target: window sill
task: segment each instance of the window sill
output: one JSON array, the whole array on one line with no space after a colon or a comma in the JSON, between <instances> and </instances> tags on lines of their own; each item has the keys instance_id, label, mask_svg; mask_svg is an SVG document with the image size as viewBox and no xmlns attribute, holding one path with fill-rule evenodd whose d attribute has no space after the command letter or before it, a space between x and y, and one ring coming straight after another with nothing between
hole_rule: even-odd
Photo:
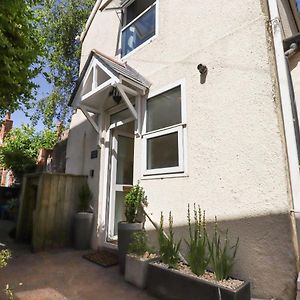
<instances>
[{"instance_id":1,"label":"window sill","mask_svg":"<svg viewBox=\"0 0 300 300\"><path fill-rule=\"evenodd\" d=\"M145 175L142 176L140 180L144 180L159 179L174 178L178 178L189 177L189 175L187 173L183 172L183 173L161 174Z\"/></svg>"}]
</instances>

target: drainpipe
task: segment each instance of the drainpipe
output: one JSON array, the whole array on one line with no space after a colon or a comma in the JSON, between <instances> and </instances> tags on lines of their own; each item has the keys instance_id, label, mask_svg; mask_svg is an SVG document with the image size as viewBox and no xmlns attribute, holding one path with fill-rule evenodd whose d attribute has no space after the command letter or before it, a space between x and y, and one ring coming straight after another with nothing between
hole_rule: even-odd
<instances>
[{"instance_id":1,"label":"drainpipe","mask_svg":"<svg viewBox=\"0 0 300 300\"><path fill-rule=\"evenodd\" d=\"M277 75L280 93L282 114L284 127L286 146L290 179L290 185L292 196L292 206L290 212L294 218L291 219L293 228L293 236L295 251L297 258L297 267L299 271L299 248L297 240L297 236L296 217L297 213L300 213L300 178L298 154L295 132L293 115L291 102L292 100L292 96L289 79L290 74L286 64L286 58L283 47L283 41L282 32L279 13L277 4L277 0L267 0L269 8L272 31L273 42L275 53L275 58L277 69ZM292 54L294 50L288 51L288 54Z\"/></svg>"},{"instance_id":2,"label":"drainpipe","mask_svg":"<svg viewBox=\"0 0 300 300\"><path fill-rule=\"evenodd\" d=\"M286 67L286 60L283 45L283 41L279 13L277 4L277 0L268 0L273 37L273 40L275 52L275 58L277 69L277 73L280 92L282 113L285 133L286 146L290 176L292 196L295 211L300 212L300 180L299 165L295 135L293 120L293 116L291 104L291 99L292 97L289 85L289 77L288 70Z\"/></svg>"}]
</instances>

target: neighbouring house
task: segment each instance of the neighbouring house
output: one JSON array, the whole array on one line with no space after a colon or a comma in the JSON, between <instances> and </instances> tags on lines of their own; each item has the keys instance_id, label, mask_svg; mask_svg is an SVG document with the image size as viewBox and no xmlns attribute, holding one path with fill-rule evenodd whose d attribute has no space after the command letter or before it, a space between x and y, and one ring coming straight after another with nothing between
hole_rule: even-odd
<instances>
[{"instance_id":1,"label":"neighbouring house","mask_svg":"<svg viewBox=\"0 0 300 300\"><path fill-rule=\"evenodd\" d=\"M82 48L80 76L69 103L74 109L69 134L66 155L66 173L89 175L89 183L94 195L95 225L91 247L116 248L117 224L123 217L123 199L128 188L138 181L145 188L149 204L147 211L153 221L159 222L160 212L173 212L176 236L186 233L187 205L195 202L205 209L208 223L213 223L216 214L221 227L228 228L233 240L239 235L240 241L234 275L250 281L252 286L252 296L258 298L295 299L299 257L296 224L300 209L300 185L299 162L300 152L298 115L300 104L300 17L295 0L198 1L186 2L175 0L97 0L81 36ZM155 230L148 221L145 226L150 232Z\"/></svg>"},{"instance_id":2,"label":"neighbouring house","mask_svg":"<svg viewBox=\"0 0 300 300\"><path fill-rule=\"evenodd\" d=\"M0 147L4 142L5 138L10 131L13 127L13 121L11 118L11 114L9 113L7 113L2 124L0 132ZM6 168L0 167L0 185L2 186L9 187L13 185L15 180L13 174L11 170L7 170Z\"/></svg>"}]
</instances>

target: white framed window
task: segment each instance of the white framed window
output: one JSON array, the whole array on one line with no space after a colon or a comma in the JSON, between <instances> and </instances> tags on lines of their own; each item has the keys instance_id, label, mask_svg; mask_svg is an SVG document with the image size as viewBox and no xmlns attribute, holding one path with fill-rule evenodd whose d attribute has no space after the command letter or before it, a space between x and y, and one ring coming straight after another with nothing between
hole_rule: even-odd
<instances>
[{"instance_id":1,"label":"white framed window","mask_svg":"<svg viewBox=\"0 0 300 300\"><path fill-rule=\"evenodd\" d=\"M156 36L157 32L158 23L157 18L157 0L145 0L141 1L137 0L134 1L128 6L123 10L123 26L121 30L121 57L123 57L146 43L151 41Z\"/></svg>"},{"instance_id":2,"label":"white framed window","mask_svg":"<svg viewBox=\"0 0 300 300\"><path fill-rule=\"evenodd\" d=\"M145 109L145 117L143 129L144 151L143 159L144 169L144 176L164 174L184 173L186 165L186 152L185 148L186 134L185 92L185 85L184 81L179 81L155 93L147 99Z\"/></svg>"}]
</instances>

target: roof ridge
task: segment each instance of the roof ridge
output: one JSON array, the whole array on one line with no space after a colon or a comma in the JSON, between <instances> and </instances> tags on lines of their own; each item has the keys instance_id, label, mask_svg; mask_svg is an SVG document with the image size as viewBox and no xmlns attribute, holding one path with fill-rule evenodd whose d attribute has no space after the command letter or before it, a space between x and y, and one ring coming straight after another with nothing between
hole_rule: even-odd
<instances>
[{"instance_id":1,"label":"roof ridge","mask_svg":"<svg viewBox=\"0 0 300 300\"><path fill-rule=\"evenodd\" d=\"M92 48L92 52L105 58L114 62L115 63L116 63L125 68L126 66L127 68L127 64L125 63L123 63L103 53L94 48L93 50Z\"/></svg>"}]
</instances>

